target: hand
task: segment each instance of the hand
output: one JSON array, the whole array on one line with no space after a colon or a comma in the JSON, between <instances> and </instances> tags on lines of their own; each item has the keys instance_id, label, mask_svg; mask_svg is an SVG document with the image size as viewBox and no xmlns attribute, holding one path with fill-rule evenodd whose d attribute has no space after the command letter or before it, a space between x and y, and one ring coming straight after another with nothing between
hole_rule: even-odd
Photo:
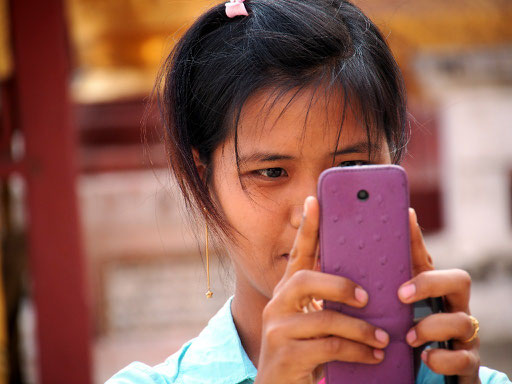
<instances>
[{"instance_id":1,"label":"hand","mask_svg":"<svg viewBox=\"0 0 512 384\"><path fill-rule=\"evenodd\" d=\"M258 374L255 383L313 383L314 373L323 363L334 360L372 364L379 363L385 357L382 349L388 345L389 337L386 332L364 321L330 310L319 310L315 299L331 300L359 308L364 307L368 300L368 294L358 285L346 278L314 271L318 242L319 206L316 198L311 196L305 200L305 212L290 254L286 270L283 277L274 289L273 296L263 311L262 342L258 365ZM308 307L316 307L317 311L306 311Z\"/></svg>"},{"instance_id":2,"label":"hand","mask_svg":"<svg viewBox=\"0 0 512 384\"><path fill-rule=\"evenodd\" d=\"M479 341L478 337L469 343L463 342L473 336L474 330L470 317L469 303L471 279L467 272L459 269L447 270L434 270L431 258L426 248L419 224L414 209L409 209L412 260L414 277L399 288L398 293L400 300L405 303L413 303L423 299L444 296L446 313L440 313L429 315L417 324L407 333L406 340L411 346L416 347L431 341L445 341L453 339L453 350L433 349L425 350L422 354L422 360L434 372L445 375L458 375L460 384L469 384L480 383L478 375L480 363L479 354Z\"/></svg>"}]
</instances>

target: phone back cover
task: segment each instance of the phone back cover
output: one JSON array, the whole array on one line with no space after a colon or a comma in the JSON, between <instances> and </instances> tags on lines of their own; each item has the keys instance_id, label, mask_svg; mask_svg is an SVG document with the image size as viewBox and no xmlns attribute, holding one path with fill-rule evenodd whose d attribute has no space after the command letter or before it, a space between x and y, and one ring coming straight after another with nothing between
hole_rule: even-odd
<instances>
[{"instance_id":1,"label":"phone back cover","mask_svg":"<svg viewBox=\"0 0 512 384\"><path fill-rule=\"evenodd\" d=\"M359 309L333 302L325 301L325 308L340 311L345 314L363 319L387 331L391 340L385 351L385 358L379 365L335 361L325 364L326 378L328 384L349 383L380 383L409 384L414 383L414 371L412 349L405 341L406 332L413 326L413 307L399 302L397 291L400 285L411 278L409 219L409 194L406 173L401 167L393 165L360 166L359 167L331 168L323 172L319 177L318 192L320 207L320 252L322 271L346 277L361 285L369 294L369 302L365 308ZM369 198L364 201L357 199L357 192L362 189L369 191Z\"/></svg>"}]
</instances>

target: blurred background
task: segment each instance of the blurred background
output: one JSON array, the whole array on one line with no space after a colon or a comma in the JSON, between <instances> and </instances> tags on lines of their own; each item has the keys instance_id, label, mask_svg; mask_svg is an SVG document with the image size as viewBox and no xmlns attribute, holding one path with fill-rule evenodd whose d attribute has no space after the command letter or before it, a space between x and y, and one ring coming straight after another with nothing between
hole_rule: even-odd
<instances>
[{"instance_id":1,"label":"blurred background","mask_svg":"<svg viewBox=\"0 0 512 384\"><path fill-rule=\"evenodd\" d=\"M161 142L150 136L148 151L144 151L140 135L141 120L159 65L187 26L214 1L197 0L0 0L0 192L1 202L0 383L101 383L134 359L156 365L198 333L233 290L229 266L213 263L213 300L205 300L206 281L202 232L194 236L187 224L177 189L169 175ZM404 73L408 89L412 136L404 165L410 177L411 204L416 210L437 268L465 268L473 277L471 308L481 323L481 363L512 375L512 22L511 0L361 0L355 2L382 28ZM157 120L150 114L147 126L159 128ZM215 250L222 260L223 250Z\"/></svg>"}]
</instances>

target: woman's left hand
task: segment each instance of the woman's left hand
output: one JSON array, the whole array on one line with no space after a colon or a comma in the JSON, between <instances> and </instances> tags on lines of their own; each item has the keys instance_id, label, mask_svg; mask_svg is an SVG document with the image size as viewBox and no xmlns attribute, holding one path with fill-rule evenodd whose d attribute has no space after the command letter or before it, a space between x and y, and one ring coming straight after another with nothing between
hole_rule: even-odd
<instances>
[{"instance_id":1,"label":"woman's left hand","mask_svg":"<svg viewBox=\"0 0 512 384\"><path fill-rule=\"evenodd\" d=\"M414 210L409 208L413 278L401 285L398 291L399 298L402 302L410 304L424 299L445 296L445 313L430 314L411 328L406 337L407 342L414 348L428 342L453 340L453 350L449 350L433 348L422 352L422 360L432 371L444 375L458 375L460 384L471 384L480 383L478 374L480 365L479 350L479 338L466 342L473 335L475 330L470 317L469 301L471 282L470 276L466 271L458 269L444 270L434 270L431 257L426 248L421 230Z\"/></svg>"}]
</instances>

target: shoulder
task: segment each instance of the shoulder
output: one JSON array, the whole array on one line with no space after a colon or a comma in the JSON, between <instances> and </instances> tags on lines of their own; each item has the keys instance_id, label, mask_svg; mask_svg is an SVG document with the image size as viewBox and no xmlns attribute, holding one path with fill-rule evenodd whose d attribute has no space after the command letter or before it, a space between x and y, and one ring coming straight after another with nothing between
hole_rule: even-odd
<instances>
[{"instance_id":1,"label":"shoulder","mask_svg":"<svg viewBox=\"0 0 512 384\"><path fill-rule=\"evenodd\" d=\"M479 370L479 377L482 384L512 384L512 382L508 379L507 375L503 373L489 368L482 365ZM418 384L444 384L444 376L437 374L432 371L422 363L416 382Z\"/></svg>"},{"instance_id":2,"label":"shoulder","mask_svg":"<svg viewBox=\"0 0 512 384\"><path fill-rule=\"evenodd\" d=\"M506 374L489 368L487 367L481 366L479 372L479 376L482 384L507 384L512 383Z\"/></svg>"},{"instance_id":3,"label":"shoulder","mask_svg":"<svg viewBox=\"0 0 512 384\"><path fill-rule=\"evenodd\" d=\"M162 384L179 383L178 378L180 371L180 363L188 348L194 339L185 344L180 350L167 358L164 362L153 367L138 361L133 362L118 372L108 380L107 380L105 384Z\"/></svg>"},{"instance_id":4,"label":"shoulder","mask_svg":"<svg viewBox=\"0 0 512 384\"><path fill-rule=\"evenodd\" d=\"M243 348L234 323L231 312L231 297L210 321L198 336L184 344L179 351L170 356L161 364L151 367L140 362L134 362L123 369L106 382L106 384L179 384L185 383L190 384L200 383L233 384L252 382L256 375L256 370Z\"/></svg>"},{"instance_id":5,"label":"shoulder","mask_svg":"<svg viewBox=\"0 0 512 384\"><path fill-rule=\"evenodd\" d=\"M145 364L140 362L134 362L129 365L121 370L108 380L104 384L140 384L167 384L168 382L160 375L155 372L152 368Z\"/></svg>"}]
</instances>

